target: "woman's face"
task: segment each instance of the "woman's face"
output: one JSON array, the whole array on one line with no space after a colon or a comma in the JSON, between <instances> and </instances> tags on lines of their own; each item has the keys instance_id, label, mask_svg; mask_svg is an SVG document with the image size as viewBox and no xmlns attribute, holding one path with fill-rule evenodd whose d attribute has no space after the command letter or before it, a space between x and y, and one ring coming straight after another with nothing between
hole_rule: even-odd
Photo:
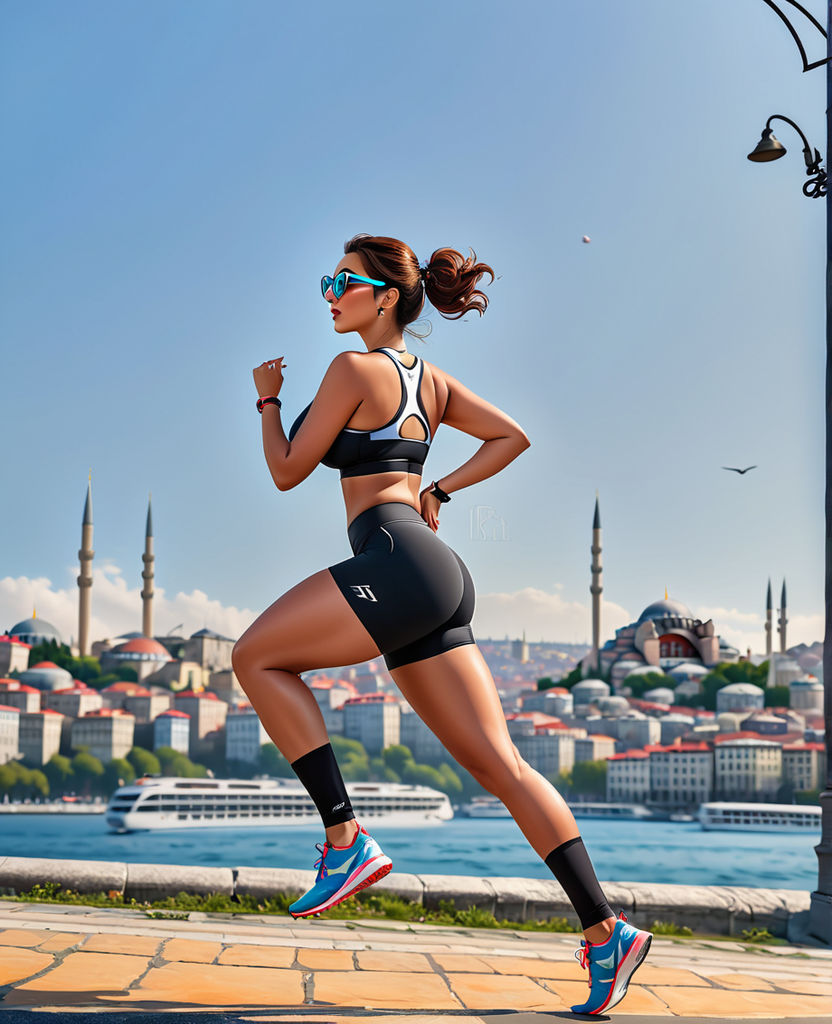
<instances>
[{"instance_id":1,"label":"woman's face","mask_svg":"<svg viewBox=\"0 0 832 1024\"><path fill-rule=\"evenodd\" d=\"M368 283L351 281L341 297L336 299L330 287L327 291L325 297L330 304L334 330L338 333L366 330L376 323L378 318L378 308L385 293L380 292L378 299L374 298L375 286ZM340 260L332 274L333 279L340 271L345 270L365 277L376 278L375 274L369 272L365 264L358 254L352 253L346 255Z\"/></svg>"}]
</instances>

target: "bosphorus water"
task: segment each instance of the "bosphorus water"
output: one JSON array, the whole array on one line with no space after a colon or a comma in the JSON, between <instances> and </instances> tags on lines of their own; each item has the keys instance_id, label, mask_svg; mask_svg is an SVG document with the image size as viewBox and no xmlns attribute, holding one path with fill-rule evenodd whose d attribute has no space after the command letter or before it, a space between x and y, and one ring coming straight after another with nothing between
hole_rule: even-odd
<instances>
[{"instance_id":1,"label":"bosphorus water","mask_svg":"<svg viewBox=\"0 0 832 1024\"><path fill-rule=\"evenodd\" d=\"M703 831L696 823L582 820L578 824L600 879L609 881L715 885L733 885L814 890L817 883L817 859L814 850L821 833L751 833ZM311 870L319 854L314 845L325 840L324 829L294 826L239 829L231 827L117 834L108 830L102 815L17 814L0 816L0 855L220 866L246 866ZM393 861L393 872L547 878L553 877L511 818L481 819L456 818L433 827L412 829L367 825Z\"/></svg>"}]
</instances>

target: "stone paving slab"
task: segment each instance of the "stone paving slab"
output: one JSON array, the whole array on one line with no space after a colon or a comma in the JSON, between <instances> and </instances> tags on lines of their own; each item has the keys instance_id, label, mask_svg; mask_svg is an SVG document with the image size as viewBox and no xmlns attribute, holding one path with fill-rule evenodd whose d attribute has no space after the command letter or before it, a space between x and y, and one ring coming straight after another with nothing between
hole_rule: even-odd
<instances>
[{"instance_id":1,"label":"stone paving slab","mask_svg":"<svg viewBox=\"0 0 832 1024\"><path fill-rule=\"evenodd\" d=\"M189 920L150 919L139 910L4 902L0 903L0 1024L48 1019L51 1024L96 1013L107 1019L137 1022L148 1014L173 1020L255 1021L343 1024L390 1016L399 1024L438 1024L452 1017L455 1024L548 1023L557 1018L579 1020L568 1007L587 998L586 976L574 958L577 935L448 927L406 922L312 919L301 922L279 915L192 914ZM611 1012L630 1021L740 1020L779 1019L832 1022L832 950L794 946L750 947L731 941L657 939L623 1002Z\"/></svg>"}]
</instances>

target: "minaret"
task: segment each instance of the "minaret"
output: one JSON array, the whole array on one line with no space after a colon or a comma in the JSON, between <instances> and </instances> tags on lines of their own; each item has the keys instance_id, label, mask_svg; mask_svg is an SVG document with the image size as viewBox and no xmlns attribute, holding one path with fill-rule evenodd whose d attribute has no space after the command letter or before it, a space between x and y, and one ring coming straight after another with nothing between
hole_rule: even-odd
<instances>
[{"instance_id":1,"label":"minaret","mask_svg":"<svg viewBox=\"0 0 832 1024\"><path fill-rule=\"evenodd\" d=\"M786 610L786 586L784 580L782 585L781 596L781 605L779 612L778 630L780 637L780 653L786 654L786 627L787 623Z\"/></svg>"},{"instance_id":2,"label":"minaret","mask_svg":"<svg viewBox=\"0 0 832 1024\"><path fill-rule=\"evenodd\" d=\"M145 567L142 572L143 586L141 593L143 606L142 631L144 636L152 638L153 634L152 627L152 615L153 583L154 574L153 567L154 560L151 506L151 496L149 496L146 525L145 549L142 559Z\"/></svg>"},{"instance_id":3,"label":"minaret","mask_svg":"<svg viewBox=\"0 0 832 1024\"><path fill-rule=\"evenodd\" d=\"M772 605L771 582L769 577L767 592L766 603L766 621L765 625L766 643L766 657L770 658L772 651Z\"/></svg>"},{"instance_id":4,"label":"minaret","mask_svg":"<svg viewBox=\"0 0 832 1024\"><path fill-rule=\"evenodd\" d=\"M91 491L91 472L90 472L82 525L82 537L81 548L78 553L80 564L80 574L77 578L79 589L79 631L78 648L80 657L89 656L89 639L91 604L92 570L92 562L94 555L93 544L93 525Z\"/></svg>"},{"instance_id":5,"label":"minaret","mask_svg":"<svg viewBox=\"0 0 832 1024\"><path fill-rule=\"evenodd\" d=\"M591 567L592 579L590 590L592 597L592 655L596 670L600 671L600 607L601 595L603 588L601 584L602 571L601 554L602 549L601 540L601 528L598 493L596 492L591 551L592 555L592 562Z\"/></svg>"}]
</instances>

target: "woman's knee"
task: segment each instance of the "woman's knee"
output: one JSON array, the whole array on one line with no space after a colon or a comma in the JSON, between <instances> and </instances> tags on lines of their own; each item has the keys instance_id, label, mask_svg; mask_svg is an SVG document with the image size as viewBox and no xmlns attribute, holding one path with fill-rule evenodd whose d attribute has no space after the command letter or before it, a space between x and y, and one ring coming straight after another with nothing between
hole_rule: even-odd
<instances>
[{"instance_id":1,"label":"woman's knee","mask_svg":"<svg viewBox=\"0 0 832 1024\"><path fill-rule=\"evenodd\" d=\"M510 789L519 782L523 771L524 761L516 747L512 743L510 748L502 754L495 749L486 747L477 752L477 757L472 757L471 763L462 765L482 786L495 795Z\"/></svg>"}]
</instances>

